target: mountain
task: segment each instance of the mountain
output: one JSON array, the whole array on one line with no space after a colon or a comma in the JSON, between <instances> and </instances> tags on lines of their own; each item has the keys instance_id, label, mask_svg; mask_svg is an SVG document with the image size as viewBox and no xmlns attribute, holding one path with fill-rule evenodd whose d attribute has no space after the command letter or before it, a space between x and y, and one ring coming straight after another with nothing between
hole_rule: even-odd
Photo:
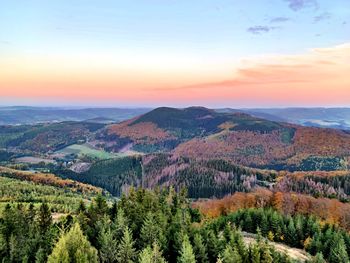
<instances>
[{"instance_id":1,"label":"mountain","mask_svg":"<svg viewBox=\"0 0 350 263\"><path fill-rule=\"evenodd\" d=\"M260 117L271 120L276 120L280 119L288 122L307 126L320 127L333 128L350 130L350 108L267 108L265 109L244 109L241 111L251 114L255 116Z\"/></svg>"},{"instance_id":2,"label":"mountain","mask_svg":"<svg viewBox=\"0 0 350 263\"><path fill-rule=\"evenodd\" d=\"M350 152L350 133L340 130L309 127L263 119L240 112L230 113L217 111L200 107L193 107L182 109L168 108L164 107L155 109L138 117L120 123L106 126L96 137L101 145L107 150L117 152L127 149L143 153L167 152L172 154L176 157L187 157L193 159L206 159L221 158L232 161L236 164L259 168L264 168L282 170L338 170L347 169Z\"/></svg>"},{"instance_id":3,"label":"mountain","mask_svg":"<svg viewBox=\"0 0 350 263\"><path fill-rule=\"evenodd\" d=\"M78 121L90 120L102 118L99 120L108 119L108 121L119 122L142 114L150 110L146 108L132 108L128 109L116 108L84 108L80 109L45 107L27 107L24 106L20 107L0 107L0 125L34 124L48 122Z\"/></svg>"}]
</instances>

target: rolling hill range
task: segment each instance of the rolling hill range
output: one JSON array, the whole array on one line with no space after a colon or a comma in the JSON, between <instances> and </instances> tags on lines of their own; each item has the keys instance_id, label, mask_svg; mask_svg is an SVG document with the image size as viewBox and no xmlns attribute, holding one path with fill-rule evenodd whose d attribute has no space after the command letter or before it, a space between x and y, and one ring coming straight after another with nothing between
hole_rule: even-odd
<instances>
[{"instance_id":1,"label":"rolling hill range","mask_svg":"<svg viewBox=\"0 0 350 263\"><path fill-rule=\"evenodd\" d=\"M240 111L250 114L254 116L270 120L277 121L283 121L306 126L316 127L333 128L350 130L350 108L257 108L255 109L241 109ZM218 112L235 112L238 110L232 109L222 109Z\"/></svg>"},{"instance_id":2,"label":"rolling hill range","mask_svg":"<svg viewBox=\"0 0 350 263\"><path fill-rule=\"evenodd\" d=\"M0 107L0 125L34 124L48 122L80 121L90 120L90 122L106 123L117 122L131 118L151 110L146 108L134 108L130 109L114 108L76 108L32 107L18 106L20 107Z\"/></svg>"},{"instance_id":3,"label":"rolling hill range","mask_svg":"<svg viewBox=\"0 0 350 263\"><path fill-rule=\"evenodd\" d=\"M348 200L349 187L346 183L348 177L350 149L350 133L342 130L310 127L259 118L242 112L221 112L201 107L193 107L181 109L162 107L117 124L108 124L93 122L67 122L12 126L2 126L0 130L0 165L42 172L50 172L60 177L94 185L105 189L114 195L119 196L131 186L141 186L149 188L174 186L178 190L185 185L188 189L190 197L219 197L239 191L249 191L258 187L272 187L310 194L302 187L307 185L316 190L311 194L325 196L334 196L342 200ZM300 176L294 177L283 173L300 171L304 179L299 180ZM315 171L331 172L329 174L315 177ZM333 175L338 179L334 182Z\"/></svg>"},{"instance_id":4,"label":"rolling hill range","mask_svg":"<svg viewBox=\"0 0 350 263\"><path fill-rule=\"evenodd\" d=\"M251 167L281 170L343 170L348 168L348 162L350 154L350 133L341 130L302 126L258 118L245 113L238 112L234 113L219 112L201 107L193 107L185 109L159 108L140 116L118 124L109 125L95 136L106 150L118 152L129 149L143 153L167 152L172 154L176 157L187 157L193 159L202 159L206 160L220 158L232 161L237 164Z\"/></svg>"}]
</instances>

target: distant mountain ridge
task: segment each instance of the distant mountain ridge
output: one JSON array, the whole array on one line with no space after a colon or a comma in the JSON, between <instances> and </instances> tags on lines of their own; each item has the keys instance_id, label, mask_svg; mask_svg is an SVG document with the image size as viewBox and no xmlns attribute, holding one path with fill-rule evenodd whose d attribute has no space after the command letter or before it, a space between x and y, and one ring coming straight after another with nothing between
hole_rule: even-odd
<instances>
[{"instance_id":1,"label":"distant mountain ridge","mask_svg":"<svg viewBox=\"0 0 350 263\"><path fill-rule=\"evenodd\" d=\"M110 121L118 122L143 114L151 109L145 108L72 108L40 107L14 106L12 107L0 107L0 125L8 125L33 124L51 122L76 121L92 120L98 118L108 119Z\"/></svg>"},{"instance_id":2,"label":"distant mountain ridge","mask_svg":"<svg viewBox=\"0 0 350 263\"><path fill-rule=\"evenodd\" d=\"M283 121L302 125L306 126L331 128L342 129L350 130L350 108L255 108L257 109L251 108L253 109L241 109L241 111L248 113L254 116L259 117L270 120L279 121ZM234 109L224 109L229 112L233 112L238 111Z\"/></svg>"},{"instance_id":3,"label":"distant mountain ridge","mask_svg":"<svg viewBox=\"0 0 350 263\"><path fill-rule=\"evenodd\" d=\"M32 124L52 122L73 121L89 121L103 123L107 123L124 121L151 111L152 108L84 108L60 107L42 107L20 106L10 106L8 107L0 107L0 125L9 125ZM287 122L306 126L332 128L350 130L350 108L244 108L240 109L230 108L219 108L213 110L219 113L246 113L256 117L272 121L281 122Z\"/></svg>"}]
</instances>

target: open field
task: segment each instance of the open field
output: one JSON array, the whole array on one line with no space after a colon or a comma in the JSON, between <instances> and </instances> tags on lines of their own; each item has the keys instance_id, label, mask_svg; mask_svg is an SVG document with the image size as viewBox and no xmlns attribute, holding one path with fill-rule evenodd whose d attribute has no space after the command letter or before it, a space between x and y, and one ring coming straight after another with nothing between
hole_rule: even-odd
<instances>
[{"instance_id":1,"label":"open field","mask_svg":"<svg viewBox=\"0 0 350 263\"><path fill-rule=\"evenodd\" d=\"M95 149L88 144L75 144L68 146L63 149L58 151L58 153L69 154L77 154L78 156L85 155L93 158L104 159L108 159L112 158L119 157L119 155L114 153L110 153L103 150Z\"/></svg>"},{"instance_id":2,"label":"open field","mask_svg":"<svg viewBox=\"0 0 350 263\"><path fill-rule=\"evenodd\" d=\"M38 164L42 162L45 163L55 163L55 161L51 159L47 159L38 157L28 156L23 156L25 157L20 157L15 159L15 162L18 163L23 163Z\"/></svg>"}]
</instances>

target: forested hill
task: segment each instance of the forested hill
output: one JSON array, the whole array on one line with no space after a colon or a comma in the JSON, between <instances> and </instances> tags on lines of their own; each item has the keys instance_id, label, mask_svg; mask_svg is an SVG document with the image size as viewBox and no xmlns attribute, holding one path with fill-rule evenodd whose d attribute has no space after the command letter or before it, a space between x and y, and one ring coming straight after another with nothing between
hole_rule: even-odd
<instances>
[{"instance_id":1,"label":"forested hill","mask_svg":"<svg viewBox=\"0 0 350 263\"><path fill-rule=\"evenodd\" d=\"M158 108L141 116L118 124L110 125L98 132L98 138L106 150L118 152L126 148L143 153L166 152L171 152L178 156L199 159L224 158L239 164L247 166L280 170L343 170L348 168L348 161L350 154L350 136L348 132L339 130L300 126L257 118L247 114L238 112L234 113L224 113L200 107L193 107L184 109L166 108Z\"/></svg>"}]
</instances>

